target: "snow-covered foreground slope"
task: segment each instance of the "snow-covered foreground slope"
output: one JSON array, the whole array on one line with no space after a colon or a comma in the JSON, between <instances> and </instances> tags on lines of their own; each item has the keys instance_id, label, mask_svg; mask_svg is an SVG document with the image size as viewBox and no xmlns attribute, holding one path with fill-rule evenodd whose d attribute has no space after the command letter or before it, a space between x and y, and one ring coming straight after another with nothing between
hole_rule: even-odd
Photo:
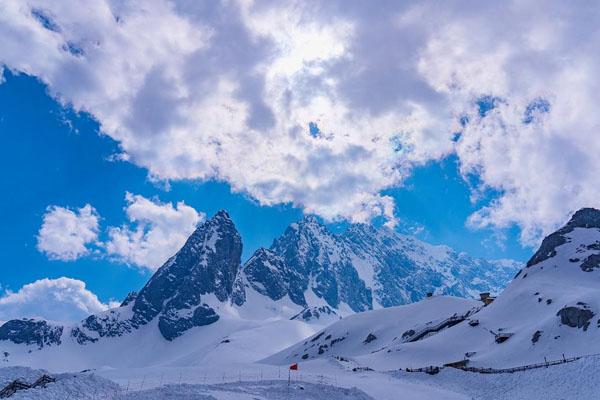
<instances>
[{"instance_id":1,"label":"snow-covered foreground slope","mask_svg":"<svg viewBox=\"0 0 600 400\"><path fill-rule=\"evenodd\" d=\"M259 360L298 341L315 332L319 326L293 320L282 319L266 320L250 320L242 319L237 316L225 315L212 325L192 329L189 333L172 342L164 340L154 321L130 334L117 337L106 338L93 344L84 346L72 341L65 341L59 346L47 346L40 350L34 345L26 346L6 341L2 343L2 351L7 353L4 358L5 365L24 365L56 371L78 370L108 366L121 368L157 365L186 366L210 363L250 362Z\"/></svg>"},{"instance_id":2,"label":"snow-covered foreground slope","mask_svg":"<svg viewBox=\"0 0 600 400\"><path fill-rule=\"evenodd\" d=\"M423 400L441 399L448 400L510 400L514 399L533 400L541 399L550 400L568 399L589 400L598 399L597 377L600 366L600 357L591 357L567 364L510 374L480 374L445 368L437 375L399 371L386 372L370 371L352 371L350 363L329 359L320 359L301 363L299 371L293 373L291 382L288 387L286 370L262 364L245 364L187 367L159 367L136 369L107 369L82 373L53 375L58 381L39 389L17 392L12 399L93 399L177 399L181 400L216 399L222 400L243 399L253 400L312 399L352 400L361 399L393 400L400 399ZM0 368L0 387L17 378L31 383L45 371L36 371L24 368Z\"/></svg>"},{"instance_id":3,"label":"snow-covered foreground slope","mask_svg":"<svg viewBox=\"0 0 600 400\"><path fill-rule=\"evenodd\" d=\"M327 357L331 354L352 356L359 365L380 370L437 365L468 359L469 367L511 367L581 355L600 353L600 290L600 210L584 209L577 212L566 226L544 240L540 249L508 287L492 304L470 313L465 320L434 334L419 335L420 331L430 329L423 322L418 316L431 308L441 311L445 307L428 300L405 307L412 309L410 323L403 324L375 312L359 314L335 323L313 337L269 358L268 362L283 363ZM384 334L367 344L365 334L373 326ZM346 344L325 342L328 332L335 332ZM383 312L395 313L395 308ZM444 321L432 321L432 326Z\"/></svg>"},{"instance_id":4,"label":"snow-covered foreground slope","mask_svg":"<svg viewBox=\"0 0 600 400\"><path fill-rule=\"evenodd\" d=\"M419 302L407 305L393 307L351 315L327 327L311 337L277 354L271 356L264 360L266 363L285 364L317 358L327 358L339 356L348 358L377 353L388 354L388 350L407 340L406 332L414 332L413 336L420 334L425 335L446 329L451 325L461 320L471 313L478 311L482 304L477 301L447 296L436 296Z\"/></svg>"}]
</instances>

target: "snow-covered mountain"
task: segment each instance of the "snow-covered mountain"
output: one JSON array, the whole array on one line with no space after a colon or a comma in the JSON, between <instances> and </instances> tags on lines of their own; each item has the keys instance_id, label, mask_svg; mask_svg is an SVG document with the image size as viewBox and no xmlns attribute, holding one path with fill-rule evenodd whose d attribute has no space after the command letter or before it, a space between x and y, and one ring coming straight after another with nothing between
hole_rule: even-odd
<instances>
[{"instance_id":1,"label":"snow-covered mountain","mask_svg":"<svg viewBox=\"0 0 600 400\"><path fill-rule=\"evenodd\" d=\"M433 246L385 228L356 225L343 234L333 234L313 216L289 226L269 249L260 248L243 266L241 262L242 240L232 220L225 211L221 211L196 229L181 249L162 266L139 292L131 292L119 307L91 316L74 325L58 324L42 320L24 319L8 321L0 329L0 350L5 350L11 362L45 367L50 354L60 351L81 363L81 367L110 364L115 354L128 354L125 363L196 363L202 360L233 359L257 360L285 347L344 316L361 311L407 303L425 297L427 292L445 293L468 297L483 291L498 291L517 270L517 263L505 261L486 261L459 254L444 246ZM130 354L132 346L144 356ZM269 341L256 340L264 335ZM163 353L149 356L162 348Z\"/></svg>"},{"instance_id":2,"label":"snow-covered mountain","mask_svg":"<svg viewBox=\"0 0 600 400\"><path fill-rule=\"evenodd\" d=\"M442 296L424 300L414 304L353 315L329 326L315 335L268 359L275 363L309 360L331 356L350 357L358 365L378 369L437 365L467 359L471 366L492 367L508 367L600 353L600 318L600 291L600 210L587 208L579 210L564 227L545 238L539 249L506 289L489 306Z\"/></svg>"},{"instance_id":3,"label":"snow-covered mountain","mask_svg":"<svg viewBox=\"0 0 600 400\"><path fill-rule=\"evenodd\" d=\"M292 224L273 244L269 249L259 249L246 264L243 271L250 286L255 290L276 300L287 295L294 303L308 307L307 296L322 299L332 308L350 309L355 312L410 303L425 298L428 292L473 298L482 292L499 293L520 268L520 264L509 260L488 261L471 257L464 253L458 253L446 246L434 246L384 227L378 228L371 225L361 224L354 225L342 234L333 234L314 217L309 216L300 222Z\"/></svg>"}]
</instances>

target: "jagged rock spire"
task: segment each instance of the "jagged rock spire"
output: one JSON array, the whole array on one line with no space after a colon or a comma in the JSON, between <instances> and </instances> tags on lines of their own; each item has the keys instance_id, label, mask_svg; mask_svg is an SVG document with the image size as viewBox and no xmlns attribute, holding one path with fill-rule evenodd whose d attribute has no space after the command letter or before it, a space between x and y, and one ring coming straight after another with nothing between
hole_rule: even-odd
<instances>
[{"instance_id":1,"label":"jagged rock spire","mask_svg":"<svg viewBox=\"0 0 600 400\"><path fill-rule=\"evenodd\" d=\"M232 294L235 280L240 269L242 248L241 238L233 222L226 211L221 210L195 230L180 250L159 269L137 296L133 309L137 322L144 324L157 317L159 318L159 328L165 338L171 339L180 335L186 330L194 326L205 325L216 321L219 317L213 309L202 301L202 295L211 293L221 302L228 301Z\"/></svg>"}]
</instances>

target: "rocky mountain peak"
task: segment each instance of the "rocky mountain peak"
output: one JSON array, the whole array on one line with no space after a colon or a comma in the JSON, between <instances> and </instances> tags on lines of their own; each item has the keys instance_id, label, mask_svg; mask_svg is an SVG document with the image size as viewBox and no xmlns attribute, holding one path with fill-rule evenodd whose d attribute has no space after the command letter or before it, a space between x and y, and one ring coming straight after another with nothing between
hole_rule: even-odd
<instances>
[{"instance_id":1,"label":"rocky mountain peak","mask_svg":"<svg viewBox=\"0 0 600 400\"><path fill-rule=\"evenodd\" d=\"M573 215L566 225L544 238L538 250L527 263L526 267L530 267L555 256L557 247L567 243L567 235L571 233L576 228L588 228L586 229L596 228L600 229L600 210L593 208L582 208L573 214Z\"/></svg>"},{"instance_id":2,"label":"rocky mountain peak","mask_svg":"<svg viewBox=\"0 0 600 400\"><path fill-rule=\"evenodd\" d=\"M352 241L372 241L386 233L388 228L382 227L378 228L370 224L358 223L360 224L353 224L343 233L343 237Z\"/></svg>"},{"instance_id":3,"label":"rocky mountain peak","mask_svg":"<svg viewBox=\"0 0 600 400\"><path fill-rule=\"evenodd\" d=\"M593 208L582 208L573 214L573 215L567 224L567 226L573 227L592 228L600 228L600 210Z\"/></svg>"},{"instance_id":4,"label":"rocky mountain peak","mask_svg":"<svg viewBox=\"0 0 600 400\"><path fill-rule=\"evenodd\" d=\"M307 214L309 215L305 215L301 221L300 220L299 224L304 225L322 225L322 224L316 216L312 214Z\"/></svg>"},{"instance_id":5,"label":"rocky mountain peak","mask_svg":"<svg viewBox=\"0 0 600 400\"><path fill-rule=\"evenodd\" d=\"M218 211L217 211L213 217L212 220L219 221L226 223L233 223L233 222L229 214L226 210L222 209Z\"/></svg>"},{"instance_id":6,"label":"rocky mountain peak","mask_svg":"<svg viewBox=\"0 0 600 400\"><path fill-rule=\"evenodd\" d=\"M135 301L133 308L136 320L140 325L159 317L159 328L164 337L170 340L178 336L191 327L205 325L216 321L219 317L212 308L201 300L203 295L212 294L221 302L230 301L236 278L240 269L242 248L241 238L228 214L224 211L219 211L215 216L200 225L180 250L159 269L140 292Z\"/></svg>"},{"instance_id":7,"label":"rocky mountain peak","mask_svg":"<svg viewBox=\"0 0 600 400\"><path fill-rule=\"evenodd\" d=\"M290 225L287 231L286 229L286 234L290 234L311 237L318 237L324 235L328 235L329 233L326 227L316 216L312 215L307 215L300 221L296 223Z\"/></svg>"}]
</instances>

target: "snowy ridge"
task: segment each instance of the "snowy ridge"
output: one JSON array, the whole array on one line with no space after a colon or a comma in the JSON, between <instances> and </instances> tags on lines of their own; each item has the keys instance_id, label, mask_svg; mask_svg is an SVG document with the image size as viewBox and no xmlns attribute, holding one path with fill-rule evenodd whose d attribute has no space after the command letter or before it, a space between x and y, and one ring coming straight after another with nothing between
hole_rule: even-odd
<instances>
[{"instance_id":1,"label":"snowy ridge","mask_svg":"<svg viewBox=\"0 0 600 400\"><path fill-rule=\"evenodd\" d=\"M295 303L307 308L306 291L322 299L332 308L338 308L344 303L354 312L406 304L425 298L428 292L432 293L474 298L482 292L499 293L520 268L520 264L509 260L488 261L471 257L464 253L458 253L446 246L434 246L384 227L378 228L363 224L354 225L342 234L338 235L332 233L314 217L308 216L303 221L291 225L280 238L276 239L269 249L259 249L243 268L248 283L256 290L274 299L278 299L286 295Z\"/></svg>"},{"instance_id":2,"label":"snowy ridge","mask_svg":"<svg viewBox=\"0 0 600 400\"><path fill-rule=\"evenodd\" d=\"M600 353L600 297L597 292L600 285L600 210L584 209L577 212L565 226L544 240L540 248L507 288L492 304L482 307L482 303L466 315L464 319L431 335L425 335L417 340L400 340L415 338L421 328L445 322L434 318L421 319L421 315L439 312L439 319L460 316L461 312L435 302L446 301L441 298L428 299L414 304L354 315L327 327L324 332L344 333L343 344L337 344L334 351L320 353L309 348L305 351L304 341L270 358L268 362L285 363L296 360L301 361L306 353L305 360L327 357L331 354L353 357L357 364L380 370L433 365L441 366L447 363L464 360L472 367L508 368L560 359ZM380 331L386 333L380 338L374 330L370 343L382 343L379 352L362 343L368 339L364 336L374 326L380 326ZM377 313L396 313L391 316ZM401 318L404 325L397 324Z\"/></svg>"}]
</instances>

